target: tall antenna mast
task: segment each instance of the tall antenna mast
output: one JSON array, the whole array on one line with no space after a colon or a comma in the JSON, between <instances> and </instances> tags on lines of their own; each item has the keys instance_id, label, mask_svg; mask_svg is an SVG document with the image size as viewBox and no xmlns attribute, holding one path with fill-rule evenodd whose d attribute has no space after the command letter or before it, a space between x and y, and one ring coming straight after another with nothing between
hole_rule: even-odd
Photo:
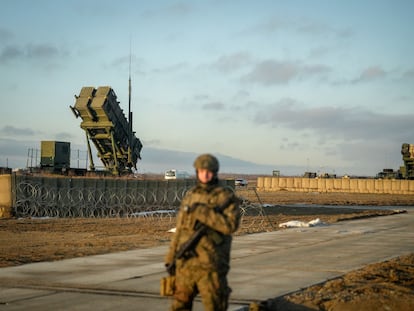
<instances>
[{"instance_id":1,"label":"tall antenna mast","mask_svg":"<svg viewBox=\"0 0 414 311\"><path fill-rule=\"evenodd\" d=\"M131 47L131 38L130 40L130 44L129 63L129 81L128 94L129 92L128 107L129 111L128 111L129 131L128 156L128 162L131 168L132 168L133 164L132 159L132 140L133 136L132 121L131 101L131 94L132 90L131 83L131 64L132 60Z\"/></svg>"},{"instance_id":2,"label":"tall antenna mast","mask_svg":"<svg viewBox=\"0 0 414 311\"><path fill-rule=\"evenodd\" d=\"M132 123L131 114L131 63L132 59L131 52L131 38L130 40L130 45L129 62L129 100L128 104L129 110L129 120L132 130L132 128L131 121Z\"/></svg>"}]
</instances>

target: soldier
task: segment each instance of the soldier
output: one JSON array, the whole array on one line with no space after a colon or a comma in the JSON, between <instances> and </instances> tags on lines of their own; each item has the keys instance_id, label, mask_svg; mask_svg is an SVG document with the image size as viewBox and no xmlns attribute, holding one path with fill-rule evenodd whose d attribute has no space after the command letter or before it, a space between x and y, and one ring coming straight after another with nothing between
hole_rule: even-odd
<instances>
[{"instance_id":1,"label":"soldier","mask_svg":"<svg viewBox=\"0 0 414 311\"><path fill-rule=\"evenodd\" d=\"M231 188L218 186L218 177L219 163L216 157L209 154L203 154L196 158L194 163L197 179L197 185L188 191L181 203L178 213L176 231L172 239L169 251L165 259L166 268L169 273L175 275L175 283L174 298L170 310L191 310L194 298L200 293L205 310L216 311L226 310L231 289L228 285L227 276L230 266L229 266L232 235L238 228L240 219L239 201ZM191 239L200 224L206 226L205 233L198 242L191 254L177 259L176 254L181 245Z\"/></svg>"}]
</instances>

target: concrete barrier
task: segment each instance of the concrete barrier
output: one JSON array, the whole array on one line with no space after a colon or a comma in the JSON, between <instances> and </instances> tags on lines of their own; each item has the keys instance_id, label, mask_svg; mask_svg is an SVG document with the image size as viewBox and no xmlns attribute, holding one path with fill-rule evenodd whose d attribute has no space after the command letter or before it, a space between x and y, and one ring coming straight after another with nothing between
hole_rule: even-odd
<instances>
[{"instance_id":1,"label":"concrete barrier","mask_svg":"<svg viewBox=\"0 0 414 311\"><path fill-rule=\"evenodd\" d=\"M339 192L362 193L398 194L414 194L414 180L407 180L385 179L381 180L377 179L350 179L346 178L340 179L327 179L321 178L315 179L296 177L258 177L257 182L257 191L278 191L282 190L304 192Z\"/></svg>"},{"instance_id":2,"label":"concrete barrier","mask_svg":"<svg viewBox=\"0 0 414 311\"><path fill-rule=\"evenodd\" d=\"M0 175L0 218L6 218L11 217L12 198L11 183L11 175L7 174L5 175Z\"/></svg>"}]
</instances>

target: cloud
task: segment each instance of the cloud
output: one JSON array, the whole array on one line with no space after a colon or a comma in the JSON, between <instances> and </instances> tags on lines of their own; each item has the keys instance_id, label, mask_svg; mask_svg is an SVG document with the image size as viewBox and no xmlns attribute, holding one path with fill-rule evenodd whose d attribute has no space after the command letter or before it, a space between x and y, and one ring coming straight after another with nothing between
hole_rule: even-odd
<instances>
[{"instance_id":1,"label":"cloud","mask_svg":"<svg viewBox=\"0 0 414 311\"><path fill-rule=\"evenodd\" d=\"M58 140L64 140L64 141L72 139L74 136L73 134L66 132L60 132L56 134L55 137Z\"/></svg>"},{"instance_id":2,"label":"cloud","mask_svg":"<svg viewBox=\"0 0 414 311\"><path fill-rule=\"evenodd\" d=\"M301 149L302 146L303 145L297 142L285 142L280 145L280 149L283 150L287 150L291 151L293 150L297 150Z\"/></svg>"},{"instance_id":3,"label":"cloud","mask_svg":"<svg viewBox=\"0 0 414 311\"><path fill-rule=\"evenodd\" d=\"M335 28L331 26L312 20L307 19L303 19L295 22L294 29L299 33L314 36L322 36L329 35L340 38L348 38L353 35L353 31L348 28Z\"/></svg>"},{"instance_id":4,"label":"cloud","mask_svg":"<svg viewBox=\"0 0 414 311\"><path fill-rule=\"evenodd\" d=\"M255 116L254 121L257 124L265 124L275 127L283 127L299 131L303 131L310 130L324 138L356 141L367 140L372 140L376 141L380 140L387 141L387 140L398 141L405 137L410 137L414 114L401 114L389 115L358 107L338 107L330 106L308 107L302 103L290 98L286 98L272 105L264 106L259 110Z\"/></svg>"},{"instance_id":5,"label":"cloud","mask_svg":"<svg viewBox=\"0 0 414 311\"><path fill-rule=\"evenodd\" d=\"M251 58L249 54L245 52L240 52L232 54L223 56L219 58L216 62L212 64L212 67L217 69L219 72L226 73L230 73L236 71L245 66L251 63Z\"/></svg>"},{"instance_id":6,"label":"cloud","mask_svg":"<svg viewBox=\"0 0 414 311\"><path fill-rule=\"evenodd\" d=\"M174 63L168 66L156 68L151 71L154 73L161 74L165 74L165 73L169 74L170 73L174 73L181 70L188 68L188 63L184 62L180 62L178 63Z\"/></svg>"},{"instance_id":7,"label":"cloud","mask_svg":"<svg viewBox=\"0 0 414 311\"><path fill-rule=\"evenodd\" d=\"M135 63L138 61L136 55L126 55L122 56L115 59L109 64L114 67L118 67L124 65L129 66L130 63Z\"/></svg>"},{"instance_id":8,"label":"cloud","mask_svg":"<svg viewBox=\"0 0 414 311\"><path fill-rule=\"evenodd\" d=\"M185 16L189 14L193 11L193 6L190 4L188 3L179 2L172 4L165 9L166 12L175 16L180 17Z\"/></svg>"},{"instance_id":9,"label":"cloud","mask_svg":"<svg viewBox=\"0 0 414 311\"><path fill-rule=\"evenodd\" d=\"M212 110L216 111L223 110L225 109L225 105L221 102L209 102L211 103L207 103L203 105L202 104L202 109L205 110Z\"/></svg>"},{"instance_id":10,"label":"cloud","mask_svg":"<svg viewBox=\"0 0 414 311\"><path fill-rule=\"evenodd\" d=\"M246 30L247 33L258 34L258 33L267 34L272 33L283 30L287 28L289 28L290 23L283 19L278 17L272 17Z\"/></svg>"},{"instance_id":11,"label":"cloud","mask_svg":"<svg viewBox=\"0 0 414 311\"><path fill-rule=\"evenodd\" d=\"M207 100L211 97L210 96L206 94L197 94L193 96L194 100L198 101Z\"/></svg>"},{"instance_id":12,"label":"cloud","mask_svg":"<svg viewBox=\"0 0 414 311\"><path fill-rule=\"evenodd\" d=\"M20 47L13 45L9 45L5 47L0 51L0 62L6 62L10 61L14 59L18 59L23 57L24 56L24 52L23 51Z\"/></svg>"},{"instance_id":13,"label":"cloud","mask_svg":"<svg viewBox=\"0 0 414 311\"><path fill-rule=\"evenodd\" d=\"M27 59L36 60L49 60L58 58L67 54L67 52L61 51L53 45L45 43L39 44L29 44L25 46L13 45L15 44L4 46L0 51L0 62L4 63L15 60L23 60Z\"/></svg>"},{"instance_id":14,"label":"cloud","mask_svg":"<svg viewBox=\"0 0 414 311\"><path fill-rule=\"evenodd\" d=\"M332 36L340 39L344 39L353 36L353 31L349 28L336 28L317 21L311 19L299 18L294 18L290 19L277 17L273 16L254 26L244 31L243 34L250 34L255 35L260 34L267 35L276 33L289 31L311 37L320 36Z\"/></svg>"},{"instance_id":15,"label":"cloud","mask_svg":"<svg viewBox=\"0 0 414 311\"><path fill-rule=\"evenodd\" d=\"M247 74L240 79L244 82L252 82L267 86L281 84L285 84L295 79L304 79L328 73L332 70L327 66L318 64L316 65L304 65L289 61L281 62L273 60L266 60L259 63Z\"/></svg>"},{"instance_id":16,"label":"cloud","mask_svg":"<svg viewBox=\"0 0 414 311\"><path fill-rule=\"evenodd\" d=\"M282 84L286 83L298 76L298 69L296 65L290 62L284 62L284 63L268 60L260 63L255 66L252 71L242 78L243 81L254 82L265 85Z\"/></svg>"},{"instance_id":17,"label":"cloud","mask_svg":"<svg viewBox=\"0 0 414 311\"><path fill-rule=\"evenodd\" d=\"M52 45L48 44L29 44L26 49L28 58L42 59L46 59L53 58L60 55L58 54L60 54L57 48Z\"/></svg>"},{"instance_id":18,"label":"cloud","mask_svg":"<svg viewBox=\"0 0 414 311\"><path fill-rule=\"evenodd\" d=\"M2 128L0 128L0 134L3 134L9 136L32 136L36 134L37 133L33 130L29 128L15 128L17 127L7 125Z\"/></svg>"},{"instance_id":19,"label":"cloud","mask_svg":"<svg viewBox=\"0 0 414 311\"><path fill-rule=\"evenodd\" d=\"M412 70L407 70L403 73L402 77L404 78L402 79L406 79L409 80L414 79L414 69L410 69Z\"/></svg>"},{"instance_id":20,"label":"cloud","mask_svg":"<svg viewBox=\"0 0 414 311\"><path fill-rule=\"evenodd\" d=\"M8 139L11 138L16 138L18 137L27 139L31 139L36 138L37 134L38 135L43 133L40 131L34 130L30 128L21 128L8 125L7 125L2 128L0 128L0 135L6 136ZM75 136L74 135L68 132L59 132L54 134L54 139L59 140L67 141L73 138ZM40 143L40 140L37 142Z\"/></svg>"},{"instance_id":21,"label":"cloud","mask_svg":"<svg viewBox=\"0 0 414 311\"><path fill-rule=\"evenodd\" d=\"M165 19L166 18L174 18L176 19L185 17L189 15L194 11L194 7L191 3L177 2L172 4L155 9L147 10L141 14L142 17L148 19L161 18Z\"/></svg>"},{"instance_id":22,"label":"cloud","mask_svg":"<svg viewBox=\"0 0 414 311\"><path fill-rule=\"evenodd\" d=\"M352 83L367 82L377 79L385 77L387 74L380 66L372 66L363 70L359 76L359 77L351 81Z\"/></svg>"}]
</instances>

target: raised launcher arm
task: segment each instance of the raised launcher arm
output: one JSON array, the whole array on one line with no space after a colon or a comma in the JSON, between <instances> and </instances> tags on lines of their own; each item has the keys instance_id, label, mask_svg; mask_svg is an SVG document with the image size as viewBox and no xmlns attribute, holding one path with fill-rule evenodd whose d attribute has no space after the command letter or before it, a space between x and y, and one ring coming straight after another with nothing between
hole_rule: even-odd
<instances>
[{"instance_id":1,"label":"raised launcher arm","mask_svg":"<svg viewBox=\"0 0 414 311\"><path fill-rule=\"evenodd\" d=\"M90 169L95 170L91 152L90 141L93 142L98 152L98 156L104 164L105 168L114 175L120 175L131 171L132 167L136 168L137 161L141 158L140 153L142 148L142 144L132 131L132 126L127 120L120 106L115 93L111 87L106 86L95 89L94 87L83 87L80 92L79 96L75 96L76 100L75 105L70 107L76 117L80 117L82 120L80 126L86 133L90 163ZM130 120L133 114L130 113Z\"/></svg>"}]
</instances>

